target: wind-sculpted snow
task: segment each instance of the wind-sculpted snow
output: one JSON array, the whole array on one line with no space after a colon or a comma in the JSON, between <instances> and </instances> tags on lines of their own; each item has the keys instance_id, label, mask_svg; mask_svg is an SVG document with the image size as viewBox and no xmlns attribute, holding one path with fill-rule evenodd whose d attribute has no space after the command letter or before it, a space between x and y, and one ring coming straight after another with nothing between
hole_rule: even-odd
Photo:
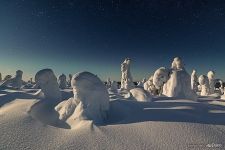
<instances>
[{"instance_id":1,"label":"wind-sculpted snow","mask_svg":"<svg viewBox=\"0 0 225 150\"><path fill-rule=\"evenodd\" d=\"M40 87L41 88L41 92L43 93L45 98L47 99L51 99L60 100L61 98L61 94L59 89L59 85L58 85L56 76L55 76L53 71L50 69L44 69L39 71L38 71L35 76L36 87Z\"/></svg>"},{"instance_id":2,"label":"wind-sculpted snow","mask_svg":"<svg viewBox=\"0 0 225 150\"><path fill-rule=\"evenodd\" d=\"M184 99L178 99L166 97L156 97L150 102L142 102L130 100L124 100L119 96L110 100L110 107L107 119L103 124L94 125L89 121L81 121L78 128L72 129L64 124L61 126L55 123L55 119L57 119L57 115L48 105L41 107L44 101L30 97L24 97L29 91L24 91L18 95L18 91L5 90L0 92L0 101L6 96L11 98L10 102L0 108L0 150L17 150L32 149L39 150L48 149L61 150L65 149L72 150L76 149L83 150L87 149L96 150L102 149L117 150L122 150L126 149L133 150L158 149L162 150L166 149L171 150L208 149L223 150L225 145L224 138L225 140L225 102L217 99L207 98L202 98L195 101ZM64 89L63 91L69 94L72 89ZM38 111L38 116L33 116ZM38 118L43 118L42 122ZM12 93L14 96L10 97Z\"/></svg>"},{"instance_id":3,"label":"wind-sculpted snow","mask_svg":"<svg viewBox=\"0 0 225 150\"><path fill-rule=\"evenodd\" d=\"M147 101L151 101L152 97L150 93L142 88L134 88L130 90L130 94L131 93L133 98L138 101L146 102Z\"/></svg>"},{"instance_id":4,"label":"wind-sculpted snow","mask_svg":"<svg viewBox=\"0 0 225 150\"><path fill-rule=\"evenodd\" d=\"M62 102L55 107L55 110L58 111L61 120L66 120L70 118L68 117L72 117L71 119L78 121L81 120L93 120L95 124L96 123L102 123L107 116L107 112L109 108L109 97L108 92L105 86L101 80L95 75L91 73L87 72L82 72L74 75L72 78L71 84L73 88L73 91L74 97Z\"/></svg>"}]
</instances>

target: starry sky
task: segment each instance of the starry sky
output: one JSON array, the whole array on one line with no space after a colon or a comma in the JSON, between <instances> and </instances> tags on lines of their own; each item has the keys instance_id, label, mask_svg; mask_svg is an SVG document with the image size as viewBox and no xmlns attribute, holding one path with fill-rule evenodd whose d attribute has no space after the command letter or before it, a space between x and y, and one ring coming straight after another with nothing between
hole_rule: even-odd
<instances>
[{"instance_id":1,"label":"starry sky","mask_svg":"<svg viewBox=\"0 0 225 150\"><path fill-rule=\"evenodd\" d=\"M192 70L196 68L198 75L205 74L210 70L215 70L217 78L225 79L225 0L0 0L0 71L3 75L10 74L14 75L16 70L20 69L24 71L24 80L34 76L37 71L44 68L52 68L57 76L62 73L68 74L86 70L94 73L104 80L108 77L114 80L120 80L120 65L124 58L128 57L132 59L131 70L134 80L140 80L144 77L149 77L158 68L162 66L169 67L174 56L180 56L184 61L187 70L190 74Z\"/></svg>"}]
</instances>

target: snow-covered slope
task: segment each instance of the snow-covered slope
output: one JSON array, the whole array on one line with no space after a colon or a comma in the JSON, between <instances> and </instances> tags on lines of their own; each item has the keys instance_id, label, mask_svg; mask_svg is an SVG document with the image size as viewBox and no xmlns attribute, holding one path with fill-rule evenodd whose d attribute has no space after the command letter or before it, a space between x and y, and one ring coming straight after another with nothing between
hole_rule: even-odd
<instances>
[{"instance_id":1,"label":"snow-covered slope","mask_svg":"<svg viewBox=\"0 0 225 150\"><path fill-rule=\"evenodd\" d=\"M127 149L131 150L144 149L182 150L191 149L210 149L210 146L214 146L211 149L224 149L225 145L225 102L215 99L205 97L195 101L162 97L153 98L152 102L140 102L124 98L117 94L110 93L110 108L107 121L103 124L95 125L90 121L81 121L77 129L71 129L67 124L60 124L57 119L57 114L54 110L54 106L60 103L45 100L35 99L34 94L37 90L27 90L19 91L5 90L0 92L0 100L1 104L0 111L0 149L9 149L13 150L26 149L56 149L60 150L65 149L99 149L122 150ZM63 99L67 99L73 95L71 89L61 90Z\"/></svg>"}]
</instances>

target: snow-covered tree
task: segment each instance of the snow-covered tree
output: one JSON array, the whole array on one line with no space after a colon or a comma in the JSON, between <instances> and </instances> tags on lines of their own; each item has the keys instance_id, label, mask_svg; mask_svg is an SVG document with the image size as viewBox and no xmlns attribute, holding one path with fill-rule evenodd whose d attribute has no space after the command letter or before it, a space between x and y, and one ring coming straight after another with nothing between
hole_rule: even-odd
<instances>
[{"instance_id":1,"label":"snow-covered tree","mask_svg":"<svg viewBox=\"0 0 225 150\"><path fill-rule=\"evenodd\" d=\"M62 120L67 120L70 116L74 118L72 119L79 120L92 120L96 123L101 123L105 119L107 115L107 111L109 110L109 97L108 92L105 86L101 80L95 75L89 72L81 72L76 74L72 77L72 79L71 84L73 88L73 91L74 97L62 102L55 107L55 109L59 114L59 118Z\"/></svg>"},{"instance_id":2,"label":"snow-covered tree","mask_svg":"<svg viewBox=\"0 0 225 150\"><path fill-rule=\"evenodd\" d=\"M64 89L67 87L66 75L65 74L61 74L58 78L59 88Z\"/></svg>"},{"instance_id":3,"label":"snow-covered tree","mask_svg":"<svg viewBox=\"0 0 225 150\"><path fill-rule=\"evenodd\" d=\"M168 81L170 73L168 72L170 72L169 69L164 68L166 67L162 67L158 69L157 69L154 74L153 77L153 83L155 87L159 90L159 94L160 96L163 92L163 88L164 84Z\"/></svg>"},{"instance_id":4,"label":"snow-covered tree","mask_svg":"<svg viewBox=\"0 0 225 150\"><path fill-rule=\"evenodd\" d=\"M144 83L146 82L146 78L143 78L141 82L140 80L137 85L137 87L144 87Z\"/></svg>"},{"instance_id":5,"label":"snow-covered tree","mask_svg":"<svg viewBox=\"0 0 225 150\"><path fill-rule=\"evenodd\" d=\"M121 70L122 74L121 81L121 89L129 90L133 88L134 88L133 80L130 72L130 66L131 60L128 58L127 57L121 65Z\"/></svg>"},{"instance_id":6,"label":"snow-covered tree","mask_svg":"<svg viewBox=\"0 0 225 150\"><path fill-rule=\"evenodd\" d=\"M53 99L57 99L60 100L61 98L61 93L59 89L59 85L58 84L57 79L54 73L51 69L45 69L38 71L35 76L35 78L36 86L34 87L39 87L41 88L41 92L43 93L45 98Z\"/></svg>"},{"instance_id":7,"label":"snow-covered tree","mask_svg":"<svg viewBox=\"0 0 225 150\"><path fill-rule=\"evenodd\" d=\"M172 63L171 68L172 69L167 69L163 67L160 68L154 73L153 82L157 89L162 89L162 85L163 87L162 94L169 97L174 97L185 98L189 99L196 100L197 96L193 90L191 88L191 78L189 74L186 71L183 65L181 58L177 57L175 57Z\"/></svg>"},{"instance_id":8,"label":"snow-covered tree","mask_svg":"<svg viewBox=\"0 0 225 150\"><path fill-rule=\"evenodd\" d=\"M111 86L108 90L114 93L117 93L118 87L118 83L115 81L111 81Z\"/></svg>"},{"instance_id":9,"label":"snow-covered tree","mask_svg":"<svg viewBox=\"0 0 225 150\"><path fill-rule=\"evenodd\" d=\"M196 73L196 69L195 71L194 69L191 75L191 85L192 91L193 89L196 93L198 90L198 78Z\"/></svg>"},{"instance_id":10,"label":"snow-covered tree","mask_svg":"<svg viewBox=\"0 0 225 150\"><path fill-rule=\"evenodd\" d=\"M209 71L207 74L207 75L209 82L209 94L214 94L215 92L215 77L214 79L215 75L215 72L213 71Z\"/></svg>"},{"instance_id":11,"label":"snow-covered tree","mask_svg":"<svg viewBox=\"0 0 225 150\"><path fill-rule=\"evenodd\" d=\"M72 87L71 86L72 74L69 74L68 87Z\"/></svg>"},{"instance_id":12,"label":"snow-covered tree","mask_svg":"<svg viewBox=\"0 0 225 150\"><path fill-rule=\"evenodd\" d=\"M144 83L144 89L149 92L153 95L157 95L157 89L153 83L153 76L149 76L151 77Z\"/></svg>"},{"instance_id":13,"label":"snow-covered tree","mask_svg":"<svg viewBox=\"0 0 225 150\"><path fill-rule=\"evenodd\" d=\"M6 75L3 80L5 81L11 79L12 77L12 75Z\"/></svg>"},{"instance_id":14,"label":"snow-covered tree","mask_svg":"<svg viewBox=\"0 0 225 150\"><path fill-rule=\"evenodd\" d=\"M7 75L4 80L4 82L0 85L3 86L10 86L14 88L19 89L21 88L23 83L22 78L22 74L24 73L20 70L17 70L16 73L15 77L13 79L11 75Z\"/></svg>"},{"instance_id":15,"label":"snow-covered tree","mask_svg":"<svg viewBox=\"0 0 225 150\"><path fill-rule=\"evenodd\" d=\"M219 89L220 89L221 94L224 94L224 90L223 81L221 80L219 80L220 85Z\"/></svg>"},{"instance_id":16,"label":"snow-covered tree","mask_svg":"<svg viewBox=\"0 0 225 150\"><path fill-rule=\"evenodd\" d=\"M204 75L200 75L198 81L199 79L199 83L201 87L201 91L200 95L202 96L206 96L210 94L209 91L210 90L209 87L209 82L208 77Z\"/></svg>"}]
</instances>

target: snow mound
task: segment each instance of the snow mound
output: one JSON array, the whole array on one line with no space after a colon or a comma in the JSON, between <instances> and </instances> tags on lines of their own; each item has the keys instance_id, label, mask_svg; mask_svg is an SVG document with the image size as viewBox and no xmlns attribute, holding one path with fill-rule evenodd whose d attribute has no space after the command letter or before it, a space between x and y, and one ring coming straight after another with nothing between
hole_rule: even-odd
<instances>
[{"instance_id":1,"label":"snow mound","mask_svg":"<svg viewBox=\"0 0 225 150\"><path fill-rule=\"evenodd\" d=\"M150 93L142 88L134 88L130 90L130 92L135 100L140 101L142 102L151 101L152 97Z\"/></svg>"},{"instance_id":2,"label":"snow mound","mask_svg":"<svg viewBox=\"0 0 225 150\"><path fill-rule=\"evenodd\" d=\"M65 119L71 120L70 116L74 120L78 121L83 120L93 120L94 123L101 123L106 119L108 108L109 110L109 97L108 92L105 86L101 80L95 75L89 72L82 72L76 74L72 77L71 86L73 87L73 91L74 97L62 102L55 107L55 109L59 114L61 120L67 120Z\"/></svg>"},{"instance_id":3,"label":"snow mound","mask_svg":"<svg viewBox=\"0 0 225 150\"><path fill-rule=\"evenodd\" d=\"M41 88L41 93L42 91L46 99L48 98L51 99L59 99L57 100L61 99L61 93L59 89L59 85L58 85L56 76L55 76L53 71L50 69L45 69L38 71L35 76L35 78L36 86Z\"/></svg>"}]
</instances>

